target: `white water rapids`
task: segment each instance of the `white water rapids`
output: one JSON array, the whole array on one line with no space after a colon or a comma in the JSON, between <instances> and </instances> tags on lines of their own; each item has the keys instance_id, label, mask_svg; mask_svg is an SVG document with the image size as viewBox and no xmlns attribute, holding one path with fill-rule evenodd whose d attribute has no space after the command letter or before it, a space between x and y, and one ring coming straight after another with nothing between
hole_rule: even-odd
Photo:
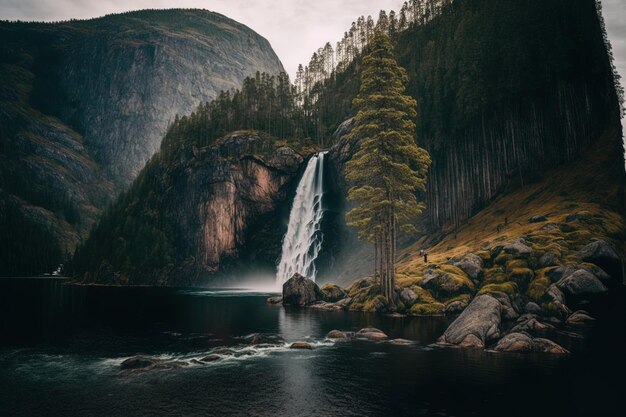
<instances>
[{"instance_id":1,"label":"white water rapids","mask_svg":"<svg viewBox=\"0 0 626 417\"><path fill-rule=\"evenodd\" d=\"M325 151L312 157L309 161L302 178L299 183L290 213L288 228L283 240L281 256L277 271L276 283L280 286L297 272L315 282L317 272L315 262L322 245L321 222L323 215L322 199L323 193L323 176Z\"/></svg>"}]
</instances>

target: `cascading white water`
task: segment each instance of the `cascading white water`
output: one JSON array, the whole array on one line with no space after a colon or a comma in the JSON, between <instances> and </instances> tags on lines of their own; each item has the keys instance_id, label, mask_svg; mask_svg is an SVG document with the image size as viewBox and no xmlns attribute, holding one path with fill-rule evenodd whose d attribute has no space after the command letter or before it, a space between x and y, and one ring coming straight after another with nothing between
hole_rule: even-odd
<instances>
[{"instance_id":1,"label":"cascading white water","mask_svg":"<svg viewBox=\"0 0 626 417\"><path fill-rule=\"evenodd\" d=\"M295 274L296 272L314 281L317 273L315 262L322 245L322 238L320 229L323 212L322 204L324 159L325 151L312 157L309 161L302 178L299 183L290 213L288 228L283 240L281 260L278 266L276 279L277 285L281 285Z\"/></svg>"}]
</instances>

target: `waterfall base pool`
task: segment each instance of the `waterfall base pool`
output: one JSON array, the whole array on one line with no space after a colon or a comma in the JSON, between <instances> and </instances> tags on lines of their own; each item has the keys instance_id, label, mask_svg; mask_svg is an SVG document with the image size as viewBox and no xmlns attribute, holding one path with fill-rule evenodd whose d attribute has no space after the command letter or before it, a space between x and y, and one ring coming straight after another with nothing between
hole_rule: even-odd
<instances>
[{"instance_id":1,"label":"waterfall base pool","mask_svg":"<svg viewBox=\"0 0 626 417\"><path fill-rule=\"evenodd\" d=\"M291 309L265 304L266 294L247 293L241 290L207 290L152 288L88 287L66 285L61 279L1 279L0 284L0 416L64 415L69 416L175 415L242 416L350 416L439 415L443 416L612 415L622 407L624 361L624 314L592 331L588 343L573 347L574 353L569 356L503 354L430 347L449 322L444 318L395 318L359 313ZM363 341L333 342L324 337L331 329L354 330L367 326L378 327L393 337L413 340L409 346ZM120 374L120 362L137 354L189 363L177 369L158 369L131 375ZM192 360L217 352L229 352L223 360L197 365ZM289 342L307 340L314 346L310 351L288 349ZM255 335L280 342L256 344L250 342Z\"/></svg>"}]
</instances>

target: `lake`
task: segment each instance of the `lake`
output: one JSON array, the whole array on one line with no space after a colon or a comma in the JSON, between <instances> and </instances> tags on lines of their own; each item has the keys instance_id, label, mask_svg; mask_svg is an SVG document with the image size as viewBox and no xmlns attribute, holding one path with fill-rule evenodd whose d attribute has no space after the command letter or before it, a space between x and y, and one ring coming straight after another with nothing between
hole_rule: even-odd
<instances>
[{"instance_id":1,"label":"lake","mask_svg":"<svg viewBox=\"0 0 626 417\"><path fill-rule=\"evenodd\" d=\"M318 311L311 309L290 309L265 303L268 294L239 290L105 287L69 285L62 279L0 279L0 416L62 415L71 416L171 415L246 416L370 416L407 415L478 416L615 414L621 408L624 376L623 342L624 338L623 303L614 309L618 317L592 329L586 343L570 340L571 355L512 354L437 348L430 345L443 333L451 318L395 318L364 313ZM405 338L415 342L407 347L385 342L327 340L325 336L331 329L354 330L369 326L379 328L394 338ZM129 375L120 372L120 362L137 354L190 363L177 369L160 369ZM206 355L228 352L222 359L208 364L192 363ZM288 344L295 341L309 341L314 350L289 350ZM272 344L251 345L253 335L279 341Z\"/></svg>"}]
</instances>

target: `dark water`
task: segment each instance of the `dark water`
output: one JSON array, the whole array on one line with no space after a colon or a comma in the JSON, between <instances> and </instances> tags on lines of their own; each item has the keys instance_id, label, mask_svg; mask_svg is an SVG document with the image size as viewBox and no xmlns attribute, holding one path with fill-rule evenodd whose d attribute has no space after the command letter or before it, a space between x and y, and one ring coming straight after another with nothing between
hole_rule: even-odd
<instances>
[{"instance_id":1,"label":"dark water","mask_svg":"<svg viewBox=\"0 0 626 417\"><path fill-rule=\"evenodd\" d=\"M446 327L446 319L407 318L401 319L354 313L291 310L265 304L265 296L233 292L140 288L85 287L67 285L59 280L29 279L1 279L0 286L0 416L58 415L69 416L172 415L332 416L437 415L447 416L586 415L621 414L624 388L623 304L612 313L623 315L592 331L586 347L576 343L568 345L576 352L570 356L500 354L484 352L429 348ZM236 354L208 365L192 365L179 369L156 370L133 376L120 376L119 364L126 358L140 353L166 359L192 360L226 347ZM367 326L379 327L391 336L414 340L416 344L405 346L361 341L332 343L323 337L331 329L355 330ZM255 333L281 337L287 342L307 340L315 345L313 351L294 351L281 344L274 346L251 346L246 337Z\"/></svg>"}]
</instances>

